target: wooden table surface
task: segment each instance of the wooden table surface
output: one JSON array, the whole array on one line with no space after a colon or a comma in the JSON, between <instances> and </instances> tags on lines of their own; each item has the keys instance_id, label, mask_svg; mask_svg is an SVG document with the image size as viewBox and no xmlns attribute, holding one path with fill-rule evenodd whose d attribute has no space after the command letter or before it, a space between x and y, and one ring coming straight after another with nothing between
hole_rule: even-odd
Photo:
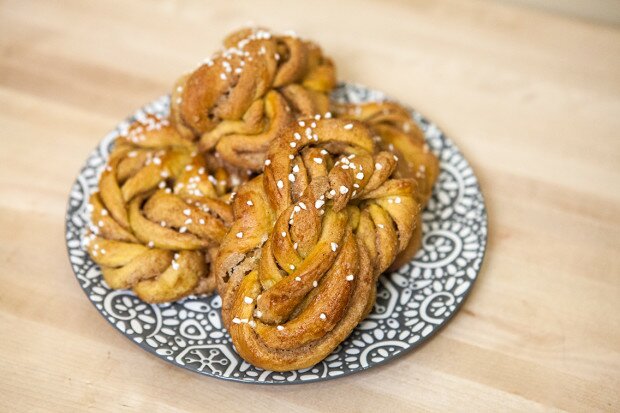
<instances>
[{"instance_id":1,"label":"wooden table surface","mask_svg":"<svg viewBox=\"0 0 620 413\"><path fill-rule=\"evenodd\" d=\"M255 411L407 411L411 410L486 411L620 411L620 27L493 2L479 1L315 1L297 4L273 0L262 2L140 1L68 2L1 0L0 13L0 411ZM481 275L463 309L433 340L398 360L360 374L324 383L281 387L236 384L199 376L161 361L127 341L94 310L77 283L68 262L64 240L64 215L69 189L85 158L109 129L141 105L167 92L176 77L213 52L225 33L251 20L278 30L293 29L305 37L316 39L338 64L340 78L378 88L410 104L439 124L467 155L479 177L489 211L489 244Z\"/></svg>"}]
</instances>

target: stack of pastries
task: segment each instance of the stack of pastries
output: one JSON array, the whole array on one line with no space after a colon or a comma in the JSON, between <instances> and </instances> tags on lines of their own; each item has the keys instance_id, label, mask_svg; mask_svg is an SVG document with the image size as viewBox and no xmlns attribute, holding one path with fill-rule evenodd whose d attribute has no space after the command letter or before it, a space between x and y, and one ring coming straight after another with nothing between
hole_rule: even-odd
<instances>
[{"instance_id":1,"label":"stack of pastries","mask_svg":"<svg viewBox=\"0 0 620 413\"><path fill-rule=\"evenodd\" d=\"M248 362L265 369L281 371L310 367L323 359L341 343L373 308L378 275L411 260L421 242L421 212L430 196L439 171L438 161L425 143L424 136L406 109L394 102L343 104L329 100L336 81L334 64L315 43L290 35L276 35L264 29L239 30L226 38L222 50L176 82L171 95L170 114L166 119L150 114L138 119L117 140L99 180L99 191L90 197L91 223L85 240L90 257L100 266L106 283L113 289L132 289L142 300L152 303L171 302L190 295L213 293L216 289L222 298L222 318L238 353Z\"/></svg>"}]
</instances>

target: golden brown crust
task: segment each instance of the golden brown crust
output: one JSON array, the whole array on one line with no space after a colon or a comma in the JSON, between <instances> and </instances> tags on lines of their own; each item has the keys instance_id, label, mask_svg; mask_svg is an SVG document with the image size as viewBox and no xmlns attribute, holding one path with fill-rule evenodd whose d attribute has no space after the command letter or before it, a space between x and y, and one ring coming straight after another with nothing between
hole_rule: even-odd
<instances>
[{"instance_id":1,"label":"golden brown crust","mask_svg":"<svg viewBox=\"0 0 620 413\"><path fill-rule=\"evenodd\" d=\"M370 130L360 123L336 119L322 119L318 116L301 120L291 125L270 144L264 174L242 186L234 202L235 221L223 241L215 262L215 271L223 303L222 315L238 352L253 365L272 370L287 370L308 367L323 359L342 341L371 309L375 299L376 279L408 244L420 209L414 195L416 182L411 179L393 179L397 164L392 154L376 150Z\"/></svg>"},{"instance_id":2,"label":"golden brown crust","mask_svg":"<svg viewBox=\"0 0 620 413\"><path fill-rule=\"evenodd\" d=\"M335 85L335 69L331 60L323 56L321 49L313 43L290 35L274 35L263 29L242 29L228 36L224 42L225 50L218 53L190 74L180 78L174 86L171 104L172 118L183 137L198 137L201 151L215 150L228 163L254 171L260 171L268 142L298 115L324 114L328 109L328 94Z\"/></svg>"},{"instance_id":3,"label":"golden brown crust","mask_svg":"<svg viewBox=\"0 0 620 413\"><path fill-rule=\"evenodd\" d=\"M87 248L93 260L101 266L103 277L112 289L132 289L143 300L149 302L173 301L189 294L211 292L215 287L215 281L207 264L206 252L215 249L226 233L232 219L232 210L228 202L227 186L223 189L213 185L215 169L208 168L204 157L195 151L195 145L181 136L168 120L149 115L131 125L126 135L117 139L116 145L100 178L99 191L90 197L92 226Z\"/></svg>"},{"instance_id":4,"label":"golden brown crust","mask_svg":"<svg viewBox=\"0 0 620 413\"><path fill-rule=\"evenodd\" d=\"M337 117L345 119L354 119L362 122L372 130L375 136L375 141L380 148L391 151L399 158L397 171L394 176L415 179L417 184L416 199L423 209L432 193L433 186L439 174L439 163L436 157L430 151L425 141L423 132L417 125L406 108L394 102L386 101L382 102L372 102L361 104L332 104ZM420 219L418 215L416 229L407 247L398 256L390 268L394 270L411 260L419 248L421 241Z\"/></svg>"},{"instance_id":5,"label":"golden brown crust","mask_svg":"<svg viewBox=\"0 0 620 413\"><path fill-rule=\"evenodd\" d=\"M336 117L346 119L354 119L362 122L370 128L378 138L375 142L384 150L389 150L402 159L398 166L397 176L416 179L418 186L417 196L420 203L424 206L431 194L433 185L439 173L439 164L437 159L430 151L425 141L423 132L417 125L406 108L394 102L388 101L381 102L371 102L360 104L333 104Z\"/></svg>"}]
</instances>

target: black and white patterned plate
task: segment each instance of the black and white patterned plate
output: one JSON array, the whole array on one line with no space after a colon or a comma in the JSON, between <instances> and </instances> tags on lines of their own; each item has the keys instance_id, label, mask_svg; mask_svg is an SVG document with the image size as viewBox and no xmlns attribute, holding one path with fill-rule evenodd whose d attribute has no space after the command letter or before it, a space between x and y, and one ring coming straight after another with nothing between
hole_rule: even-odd
<instances>
[{"instance_id":1,"label":"black and white patterned plate","mask_svg":"<svg viewBox=\"0 0 620 413\"><path fill-rule=\"evenodd\" d=\"M100 313L121 333L147 351L174 364L204 375L244 382L277 384L319 381L351 374L388 361L417 347L440 329L459 308L471 289L479 271L485 251L487 234L487 217L484 203L477 180L471 168L458 149L436 126L414 111L413 116L423 130L431 150L439 157L441 170L433 195L423 215L423 246L412 261L398 270L380 277L376 303L372 312L332 354L312 368L282 373L262 370L243 361L235 352L229 335L222 325L220 296L190 297L173 304L153 305L142 302L129 291L115 291L110 289L103 280L98 266L88 256L81 241L88 223L87 203L90 194L97 189L98 176L104 166L115 138L135 119L150 113L167 115L169 108L169 96L163 96L140 110L109 133L91 154L71 190L66 217L66 239L70 261L78 281L89 299ZM358 85L341 84L333 94L336 99L346 102L361 102L385 99L385 95Z\"/></svg>"}]
</instances>

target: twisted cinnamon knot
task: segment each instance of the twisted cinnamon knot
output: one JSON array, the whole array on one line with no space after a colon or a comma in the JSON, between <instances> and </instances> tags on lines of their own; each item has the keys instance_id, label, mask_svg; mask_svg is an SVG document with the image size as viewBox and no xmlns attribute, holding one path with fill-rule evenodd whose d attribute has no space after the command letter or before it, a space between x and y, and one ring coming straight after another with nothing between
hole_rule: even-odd
<instances>
[{"instance_id":1,"label":"twisted cinnamon knot","mask_svg":"<svg viewBox=\"0 0 620 413\"><path fill-rule=\"evenodd\" d=\"M213 291L215 282L208 265L212 258L232 219L232 209L226 201L227 175L224 169L209 170L204 157L197 154L194 146L177 132L168 120L149 116L131 125L126 136L117 139L116 145L100 178L99 191L90 197L91 221L91 234L87 237L89 254L101 268L106 283L113 289L132 289L143 300L149 302L162 302L175 300L192 293L204 293Z\"/></svg>"},{"instance_id":2,"label":"twisted cinnamon knot","mask_svg":"<svg viewBox=\"0 0 620 413\"><path fill-rule=\"evenodd\" d=\"M177 127L183 135L190 138L198 136L201 151L215 150L224 160L232 165L256 171L260 170L269 144L285 127L299 115L324 114L329 108L328 94L335 86L335 71L332 61L323 55L321 49L315 44L290 35L277 36L261 29L243 29L228 36L224 42L225 49L208 60L192 73L179 79L172 94L171 113Z\"/></svg>"},{"instance_id":3,"label":"twisted cinnamon knot","mask_svg":"<svg viewBox=\"0 0 620 413\"><path fill-rule=\"evenodd\" d=\"M408 110L395 102L384 101L359 104L341 104L333 103L333 109L338 118L359 120L368 126L374 134L374 140L379 148L395 153L400 158L394 177L415 179L417 184L416 199L423 209L432 193L433 186L439 174L439 161L430 151L428 146L425 142L424 134L412 118ZM421 229L421 216L416 216L417 220L414 233L407 248L398 255L390 269L396 269L410 261L420 247L422 234Z\"/></svg>"},{"instance_id":4,"label":"twisted cinnamon knot","mask_svg":"<svg viewBox=\"0 0 620 413\"><path fill-rule=\"evenodd\" d=\"M233 207L236 220L222 242L215 265L218 288L223 300L222 314L235 346L241 356L254 365L271 370L288 370L308 367L320 361L344 340L374 305L377 276L388 268L398 253L407 247L420 211L416 196L416 182L412 179L393 179L398 163L393 154L377 150L370 131L362 123L335 119L322 119L318 116L296 122L272 142L267 155L264 174L241 187Z\"/></svg>"}]
</instances>

